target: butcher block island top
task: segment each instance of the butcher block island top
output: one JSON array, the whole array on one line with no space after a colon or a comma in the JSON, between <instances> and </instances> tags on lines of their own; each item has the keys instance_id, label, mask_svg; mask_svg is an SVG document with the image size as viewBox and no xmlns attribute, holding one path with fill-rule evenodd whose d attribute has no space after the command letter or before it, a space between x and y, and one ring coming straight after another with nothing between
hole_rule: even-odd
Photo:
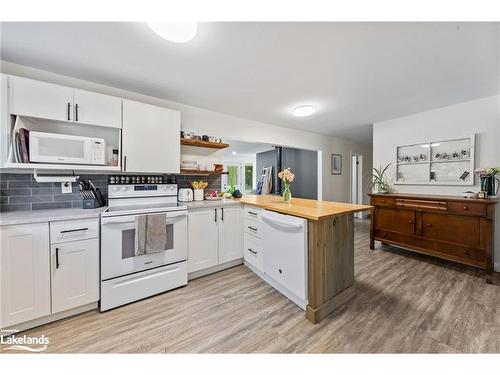
<instances>
[{"instance_id":1,"label":"butcher block island top","mask_svg":"<svg viewBox=\"0 0 500 375\"><path fill-rule=\"evenodd\" d=\"M373 206L333 202L329 201L322 201L309 199L293 198L290 203L284 203L282 197L278 195L246 195L241 198L241 203L246 204L281 213L316 221L327 219L339 215L350 214L362 211L370 210Z\"/></svg>"}]
</instances>

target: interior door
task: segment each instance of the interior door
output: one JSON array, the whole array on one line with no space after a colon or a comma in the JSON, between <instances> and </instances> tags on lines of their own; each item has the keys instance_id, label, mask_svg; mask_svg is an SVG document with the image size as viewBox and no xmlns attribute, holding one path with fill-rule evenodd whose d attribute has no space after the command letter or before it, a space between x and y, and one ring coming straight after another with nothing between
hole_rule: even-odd
<instances>
[{"instance_id":1,"label":"interior door","mask_svg":"<svg viewBox=\"0 0 500 375\"><path fill-rule=\"evenodd\" d=\"M74 118L75 122L94 125L118 128L122 128L122 102L121 98L111 96L83 90L75 89L74 92Z\"/></svg>"},{"instance_id":2,"label":"interior door","mask_svg":"<svg viewBox=\"0 0 500 375\"><path fill-rule=\"evenodd\" d=\"M180 112L139 102L123 100L123 127L122 136L123 170L129 172L160 173L179 173L180 165L180 143L179 139L180 129Z\"/></svg>"},{"instance_id":3,"label":"interior door","mask_svg":"<svg viewBox=\"0 0 500 375\"><path fill-rule=\"evenodd\" d=\"M243 208L239 205L229 207L223 207L219 209L220 219L218 227L219 231L219 262L220 264L242 258L243 256Z\"/></svg>"},{"instance_id":4,"label":"interior door","mask_svg":"<svg viewBox=\"0 0 500 375\"><path fill-rule=\"evenodd\" d=\"M56 313L94 302L99 301L99 239L92 239L56 244L51 246L52 292L52 313Z\"/></svg>"},{"instance_id":5,"label":"interior door","mask_svg":"<svg viewBox=\"0 0 500 375\"><path fill-rule=\"evenodd\" d=\"M0 328L8 327L17 324L45 316L50 314L50 276L49 253L49 228L48 223L5 226L0 228L0 237L1 241L0 254Z\"/></svg>"},{"instance_id":6,"label":"interior door","mask_svg":"<svg viewBox=\"0 0 500 375\"><path fill-rule=\"evenodd\" d=\"M14 76L9 76L10 104L10 113L20 115L62 121L73 121L73 88Z\"/></svg>"},{"instance_id":7,"label":"interior door","mask_svg":"<svg viewBox=\"0 0 500 375\"><path fill-rule=\"evenodd\" d=\"M212 267L218 265L218 220L220 220L217 207L208 209L202 209L189 211L188 228L188 272L193 272Z\"/></svg>"}]
</instances>

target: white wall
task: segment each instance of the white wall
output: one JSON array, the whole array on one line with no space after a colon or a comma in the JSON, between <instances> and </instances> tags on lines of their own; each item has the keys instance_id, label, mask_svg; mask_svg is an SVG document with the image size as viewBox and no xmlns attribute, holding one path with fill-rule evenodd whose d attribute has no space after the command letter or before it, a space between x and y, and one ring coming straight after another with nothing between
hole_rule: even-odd
<instances>
[{"instance_id":1,"label":"white wall","mask_svg":"<svg viewBox=\"0 0 500 375\"><path fill-rule=\"evenodd\" d=\"M11 74L79 88L171 108L181 111L181 129L189 131L234 139L240 141L258 143L267 143L305 149L322 151L322 197L326 200L349 202L350 198L350 174L349 161L351 152L362 153L364 157L366 173L370 174L371 145L359 144L310 132L295 130L265 123L257 122L170 101L135 93L128 91L41 70L4 61L1 61L1 73ZM339 153L343 155L344 164L343 174L339 176L331 176L330 171L330 153Z\"/></svg>"},{"instance_id":2,"label":"white wall","mask_svg":"<svg viewBox=\"0 0 500 375\"><path fill-rule=\"evenodd\" d=\"M437 109L374 124L373 133L373 165L377 167L381 165L392 164L388 171L392 183L395 179L395 149L397 145L416 143L433 140L442 140L450 138L457 138L476 134L475 157L475 167L500 166L500 95L477 100ZM480 191L479 180L476 177L475 186L429 186L393 185L400 192L430 194L459 195L465 190ZM495 269L500 272L500 204L497 204L496 211L495 240Z\"/></svg>"}]
</instances>

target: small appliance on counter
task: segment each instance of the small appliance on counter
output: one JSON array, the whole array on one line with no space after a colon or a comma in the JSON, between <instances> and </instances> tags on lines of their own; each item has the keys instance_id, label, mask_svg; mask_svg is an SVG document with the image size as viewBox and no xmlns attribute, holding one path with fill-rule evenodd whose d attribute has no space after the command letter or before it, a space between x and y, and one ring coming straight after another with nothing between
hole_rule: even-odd
<instances>
[{"instance_id":1,"label":"small appliance on counter","mask_svg":"<svg viewBox=\"0 0 500 375\"><path fill-rule=\"evenodd\" d=\"M194 197L193 196L193 190L189 188L183 188L178 190L178 201L181 202L189 202L193 201Z\"/></svg>"}]
</instances>

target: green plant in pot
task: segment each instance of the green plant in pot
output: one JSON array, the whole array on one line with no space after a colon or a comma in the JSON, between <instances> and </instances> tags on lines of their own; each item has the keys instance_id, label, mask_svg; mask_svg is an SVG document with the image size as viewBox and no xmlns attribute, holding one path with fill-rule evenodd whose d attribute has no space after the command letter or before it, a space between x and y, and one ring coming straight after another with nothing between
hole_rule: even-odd
<instances>
[{"instance_id":1,"label":"green plant in pot","mask_svg":"<svg viewBox=\"0 0 500 375\"><path fill-rule=\"evenodd\" d=\"M388 169L391 164L387 164L383 169L381 165L378 169L374 167L371 179L371 183L373 188L379 193L390 193L394 191L392 187L389 183L386 178L386 173Z\"/></svg>"}]
</instances>

